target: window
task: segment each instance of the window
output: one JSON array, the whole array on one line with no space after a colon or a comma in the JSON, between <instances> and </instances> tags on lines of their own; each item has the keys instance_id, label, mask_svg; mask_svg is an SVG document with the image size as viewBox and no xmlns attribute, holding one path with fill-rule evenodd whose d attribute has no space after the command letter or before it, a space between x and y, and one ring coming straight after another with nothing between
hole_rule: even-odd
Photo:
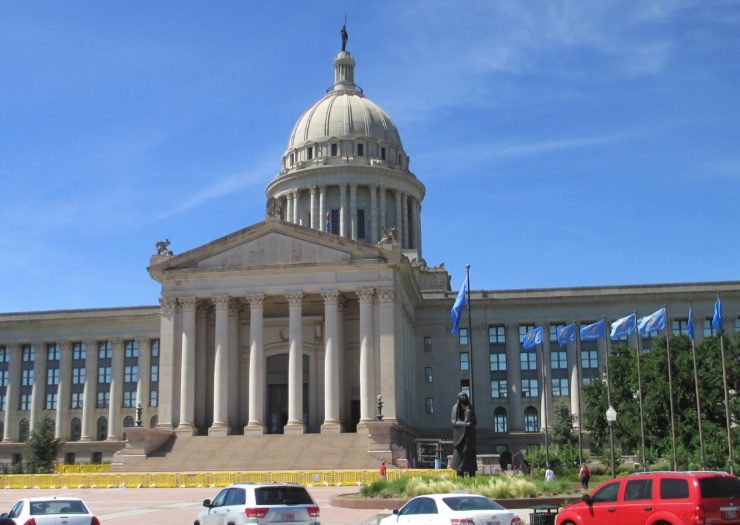
<instances>
[{"instance_id":1,"label":"window","mask_svg":"<svg viewBox=\"0 0 740 525\"><path fill-rule=\"evenodd\" d=\"M462 345L467 345L469 344L468 337L468 329L466 328L460 328L458 333L459 335L459 344Z\"/></svg>"},{"instance_id":2,"label":"window","mask_svg":"<svg viewBox=\"0 0 740 525\"><path fill-rule=\"evenodd\" d=\"M431 352L432 350L432 337L428 336L424 336L424 351L427 352Z\"/></svg>"},{"instance_id":3,"label":"window","mask_svg":"<svg viewBox=\"0 0 740 525\"><path fill-rule=\"evenodd\" d=\"M97 440L102 441L106 440L107 436L107 421L105 417L101 417L97 419L96 432L96 436Z\"/></svg>"},{"instance_id":4,"label":"window","mask_svg":"<svg viewBox=\"0 0 740 525\"><path fill-rule=\"evenodd\" d=\"M527 407L524 412L524 427L525 432L537 432L539 429L538 417L537 410L533 407Z\"/></svg>"},{"instance_id":5,"label":"window","mask_svg":"<svg viewBox=\"0 0 740 525\"><path fill-rule=\"evenodd\" d=\"M665 478L660 480L660 499L684 499L689 497L688 481L684 479L679 479Z\"/></svg>"},{"instance_id":6,"label":"window","mask_svg":"<svg viewBox=\"0 0 740 525\"><path fill-rule=\"evenodd\" d=\"M70 441L79 441L81 437L81 421L79 417L75 417L71 420L70 429Z\"/></svg>"},{"instance_id":7,"label":"window","mask_svg":"<svg viewBox=\"0 0 740 525\"><path fill-rule=\"evenodd\" d=\"M47 385L58 385L60 378L60 372L59 368L48 368L47 371Z\"/></svg>"},{"instance_id":8,"label":"window","mask_svg":"<svg viewBox=\"0 0 740 525\"><path fill-rule=\"evenodd\" d=\"M460 392L467 394L470 398L470 380L468 379L462 379L460 382Z\"/></svg>"},{"instance_id":9,"label":"window","mask_svg":"<svg viewBox=\"0 0 740 525\"><path fill-rule=\"evenodd\" d=\"M549 331L550 341L553 342L558 343L558 331L565 327L565 324L561 323L559 324L550 324L549 327Z\"/></svg>"},{"instance_id":10,"label":"window","mask_svg":"<svg viewBox=\"0 0 740 525\"><path fill-rule=\"evenodd\" d=\"M460 352L459 357L459 367L460 371L468 371L469 369L469 353L467 352Z\"/></svg>"},{"instance_id":11,"label":"window","mask_svg":"<svg viewBox=\"0 0 740 525\"><path fill-rule=\"evenodd\" d=\"M35 374L33 369L23 369L22 372L22 386L31 386L34 384Z\"/></svg>"},{"instance_id":12,"label":"window","mask_svg":"<svg viewBox=\"0 0 740 525\"><path fill-rule=\"evenodd\" d=\"M71 397L70 409L79 409L83 408L83 392L72 392Z\"/></svg>"},{"instance_id":13,"label":"window","mask_svg":"<svg viewBox=\"0 0 740 525\"><path fill-rule=\"evenodd\" d=\"M150 377L150 381L153 382L158 382L158 365L151 365Z\"/></svg>"},{"instance_id":14,"label":"window","mask_svg":"<svg viewBox=\"0 0 740 525\"><path fill-rule=\"evenodd\" d=\"M385 147L381 147L381 160L386 160L386 149Z\"/></svg>"},{"instance_id":15,"label":"window","mask_svg":"<svg viewBox=\"0 0 740 525\"><path fill-rule=\"evenodd\" d=\"M598 379L599 378L589 377L583 377L582 380L582 385L585 386L589 385L597 381Z\"/></svg>"},{"instance_id":16,"label":"window","mask_svg":"<svg viewBox=\"0 0 740 525\"><path fill-rule=\"evenodd\" d=\"M160 343L158 339L155 339L151 341L151 349L150 347L151 353L151 357L159 357Z\"/></svg>"},{"instance_id":17,"label":"window","mask_svg":"<svg viewBox=\"0 0 740 525\"><path fill-rule=\"evenodd\" d=\"M0 346L0 363L7 363L9 360L8 354L7 347L3 345L4 346Z\"/></svg>"},{"instance_id":18,"label":"window","mask_svg":"<svg viewBox=\"0 0 740 525\"><path fill-rule=\"evenodd\" d=\"M307 151L307 160L312 160L313 158L313 147L311 146L312 147L308 147L306 151Z\"/></svg>"},{"instance_id":19,"label":"window","mask_svg":"<svg viewBox=\"0 0 740 525\"><path fill-rule=\"evenodd\" d=\"M519 325L519 340L520 344L522 344L524 340L525 335L536 328L536 326L532 324L526 324L522 325Z\"/></svg>"},{"instance_id":20,"label":"window","mask_svg":"<svg viewBox=\"0 0 740 525\"><path fill-rule=\"evenodd\" d=\"M506 360L506 353L493 353L489 355L490 371L507 371Z\"/></svg>"},{"instance_id":21,"label":"window","mask_svg":"<svg viewBox=\"0 0 740 525\"><path fill-rule=\"evenodd\" d=\"M508 380L493 380L490 382L491 388L491 398L504 398L508 397Z\"/></svg>"},{"instance_id":22,"label":"window","mask_svg":"<svg viewBox=\"0 0 740 525\"><path fill-rule=\"evenodd\" d=\"M30 345L22 345L22 362L35 362L35 348Z\"/></svg>"},{"instance_id":23,"label":"window","mask_svg":"<svg viewBox=\"0 0 740 525\"><path fill-rule=\"evenodd\" d=\"M110 401L110 392L97 392L97 396L96 405L97 408L108 408Z\"/></svg>"},{"instance_id":24,"label":"window","mask_svg":"<svg viewBox=\"0 0 740 525\"><path fill-rule=\"evenodd\" d=\"M156 390L151 390L150 393L150 397L149 406L152 407L157 407L158 405L158 391Z\"/></svg>"},{"instance_id":25,"label":"window","mask_svg":"<svg viewBox=\"0 0 740 525\"><path fill-rule=\"evenodd\" d=\"M31 406L31 398L32 398L31 394L23 394L21 395L20 406L20 410L22 411L26 411L30 410Z\"/></svg>"},{"instance_id":26,"label":"window","mask_svg":"<svg viewBox=\"0 0 740 525\"><path fill-rule=\"evenodd\" d=\"M5 411L5 398L6 398L5 394L0 394L0 411Z\"/></svg>"},{"instance_id":27,"label":"window","mask_svg":"<svg viewBox=\"0 0 740 525\"><path fill-rule=\"evenodd\" d=\"M135 407L136 403L136 391L123 391L123 402L122 404L123 408L131 408Z\"/></svg>"},{"instance_id":28,"label":"window","mask_svg":"<svg viewBox=\"0 0 740 525\"><path fill-rule=\"evenodd\" d=\"M433 398L425 398L425 410L426 414L433 414L434 412L434 407Z\"/></svg>"},{"instance_id":29,"label":"window","mask_svg":"<svg viewBox=\"0 0 740 525\"><path fill-rule=\"evenodd\" d=\"M98 384L107 384L111 382L112 378L112 369L109 365L108 367L98 367Z\"/></svg>"},{"instance_id":30,"label":"window","mask_svg":"<svg viewBox=\"0 0 740 525\"><path fill-rule=\"evenodd\" d=\"M537 370L537 360L535 351L521 351L520 354L520 366L521 370Z\"/></svg>"},{"instance_id":31,"label":"window","mask_svg":"<svg viewBox=\"0 0 740 525\"><path fill-rule=\"evenodd\" d=\"M332 209L330 217L330 233L337 235L339 234L339 209Z\"/></svg>"},{"instance_id":32,"label":"window","mask_svg":"<svg viewBox=\"0 0 740 525\"><path fill-rule=\"evenodd\" d=\"M153 428L157 427L158 423L158 417L159 416L155 415L150 418L149 426L152 428Z\"/></svg>"},{"instance_id":33,"label":"window","mask_svg":"<svg viewBox=\"0 0 740 525\"><path fill-rule=\"evenodd\" d=\"M402 166L402 155L400 154L398 154L398 162L399 166L403 167Z\"/></svg>"},{"instance_id":34,"label":"window","mask_svg":"<svg viewBox=\"0 0 740 525\"><path fill-rule=\"evenodd\" d=\"M432 383L433 381L433 374L432 367L425 367L425 382L428 383Z\"/></svg>"},{"instance_id":35,"label":"window","mask_svg":"<svg viewBox=\"0 0 740 525\"><path fill-rule=\"evenodd\" d=\"M552 378L552 395L555 397L562 397L569 396L569 380L565 378Z\"/></svg>"},{"instance_id":36,"label":"window","mask_svg":"<svg viewBox=\"0 0 740 525\"><path fill-rule=\"evenodd\" d=\"M126 366L124 369L124 383L136 383L138 380L138 366Z\"/></svg>"},{"instance_id":37,"label":"window","mask_svg":"<svg viewBox=\"0 0 740 525\"><path fill-rule=\"evenodd\" d=\"M45 406L46 410L56 410L57 406L57 394L55 393L47 393L46 396L46 404Z\"/></svg>"},{"instance_id":38,"label":"window","mask_svg":"<svg viewBox=\"0 0 740 525\"><path fill-rule=\"evenodd\" d=\"M671 331L672 335L676 336L683 335L688 335L688 319L674 319L671 323Z\"/></svg>"},{"instance_id":39,"label":"window","mask_svg":"<svg viewBox=\"0 0 740 525\"><path fill-rule=\"evenodd\" d=\"M77 367L72 369L72 384L84 384L86 379L86 369L83 367Z\"/></svg>"},{"instance_id":40,"label":"window","mask_svg":"<svg viewBox=\"0 0 740 525\"><path fill-rule=\"evenodd\" d=\"M60 353L58 345L54 343L47 345L47 361L59 361L60 357Z\"/></svg>"},{"instance_id":41,"label":"window","mask_svg":"<svg viewBox=\"0 0 740 525\"><path fill-rule=\"evenodd\" d=\"M8 370L0 370L0 387L7 387L8 381Z\"/></svg>"},{"instance_id":42,"label":"window","mask_svg":"<svg viewBox=\"0 0 740 525\"><path fill-rule=\"evenodd\" d=\"M73 344L73 360L86 360L86 344L79 342Z\"/></svg>"},{"instance_id":43,"label":"window","mask_svg":"<svg viewBox=\"0 0 740 525\"><path fill-rule=\"evenodd\" d=\"M332 143L331 146L331 156L337 156L338 154L338 144L336 143Z\"/></svg>"},{"instance_id":44,"label":"window","mask_svg":"<svg viewBox=\"0 0 740 525\"><path fill-rule=\"evenodd\" d=\"M557 350L555 351L551 351L550 358L551 356L551 369L568 369L567 355L566 351Z\"/></svg>"},{"instance_id":45,"label":"window","mask_svg":"<svg viewBox=\"0 0 740 525\"><path fill-rule=\"evenodd\" d=\"M494 343L505 344L505 326L489 326L489 343Z\"/></svg>"},{"instance_id":46,"label":"window","mask_svg":"<svg viewBox=\"0 0 740 525\"><path fill-rule=\"evenodd\" d=\"M715 335L715 331L711 319L705 319L703 322L703 334L705 338L711 337Z\"/></svg>"},{"instance_id":47,"label":"window","mask_svg":"<svg viewBox=\"0 0 740 525\"><path fill-rule=\"evenodd\" d=\"M594 350L581 350L581 361L582 369L597 369L599 365L598 364L598 351Z\"/></svg>"},{"instance_id":48,"label":"window","mask_svg":"<svg viewBox=\"0 0 740 525\"><path fill-rule=\"evenodd\" d=\"M19 441L24 442L28 440L29 434L29 423L27 419L22 419L19 423Z\"/></svg>"},{"instance_id":49,"label":"window","mask_svg":"<svg viewBox=\"0 0 740 525\"><path fill-rule=\"evenodd\" d=\"M358 143L357 146L357 156L360 157L364 156L364 144L360 143Z\"/></svg>"},{"instance_id":50,"label":"window","mask_svg":"<svg viewBox=\"0 0 740 525\"><path fill-rule=\"evenodd\" d=\"M112 346L110 342L104 341L106 342L98 342L98 359L112 359Z\"/></svg>"},{"instance_id":51,"label":"window","mask_svg":"<svg viewBox=\"0 0 740 525\"><path fill-rule=\"evenodd\" d=\"M624 501L647 500L652 499L652 479L640 479L636 480L627 480L624 496Z\"/></svg>"},{"instance_id":52,"label":"window","mask_svg":"<svg viewBox=\"0 0 740 525\"><path fill-rule=\"evenodd\" d=\"M504 433L508 432L508 428L507 413L505 409L501 407L499 407L494 410L494 432L500 433Z\"/></svg>"},{"instance_id":53,"label":"window","mask_svg":"<svg viewBox=\"0 0 740 525\"><path fill-rule=\"evenodd\" d=\"M593 503L599 503L616 502L618 497L620 482L615 482L607 485L598 490L593 496Z\"/></svg>"},{"instance_id":54,"label":"window","mask_svg":"<svg viewBox=\"0 0 740 525\"><path fill-rule=\"evenodd\" d=\"M522 386L521 391L523 397L538 397L539 393L538 386L538 379L522 379Z\"/></svg>"},{"instance_id":55,"label":"window","mask_svg":"<svg viewBox=\"0 0 740 525\"><path fill-rule=\"evenodd\" d=\"M134 340L128 340L124 342L124 350L126 358L139 358L139 349L138 342Z\"/></svg>"},{"instance_id":56,"label":"window","mask_svg":"<svg viewBox=\"0 0 740 525\"><path fill-rule=\"evenodd\" d=\"M366 239L365 232L365 209L357 209L357 235L358 239Z\"/></svg>"},{"instance_id":57,"label":"window","mask_svg":"<svg viewBox=\"0 0 740 525\"><path fill-rule=\"evenodd\" d=\"M291 168L294 164L294 153L290 153L289 158L289 166L291 166Z\"/></svg>"}]
</instances>

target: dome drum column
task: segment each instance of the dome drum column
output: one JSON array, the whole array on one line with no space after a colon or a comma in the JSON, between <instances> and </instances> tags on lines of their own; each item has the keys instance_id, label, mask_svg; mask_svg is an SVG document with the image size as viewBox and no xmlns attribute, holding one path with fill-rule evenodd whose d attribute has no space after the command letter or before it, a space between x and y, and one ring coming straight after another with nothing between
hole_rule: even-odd
<instances>
[{"instance_id":1,"label":"dome drum column","mask_svg":"<svg viewBox=\"0 0 740 525\"><path fill-rule=\"evenodd\" d=\"M377 226L378 218L377 201L377 197L378 185L369 185L370 197L370 233L369 242L373 243L377 242L379 238Z\"/></svg>"},{"instance_id":2,"label":"dome drum column","mask_svg":"<svg viewBox=\"0 0 740 525\"><path fill-rule=\"evenodd\" d=\"M350 184L350 217L351 239L356 241L358 238L357 209L357 184Z\"/></svg>"},{"instance_id":3,"label":"dome drum column","mask_svg":"<svg viewBox=\"0 0 740 525\"><path fill-rule=\"evenodd\" d=\"M340 184L339 187L339 235L342 237L347 237L345 212L346 210L346 184Z\"/></svg>"},{"instance_id":4,"label":"dome drum column","mask_svg":"<svg viewBox=\"0 0 740 525\"><path fill-rule=\"evenodd\" d=\"M317 194L317 188L315 185L310 187L310 228L315 230L320 228L320 218L318 217L316 212L317 206L316 198Z\"/></svg>"},{"instance_id":5,"label":"dome drum column","mask_svg":"<svg viewBox=\"0 0 740 525\"><path fill-rule=\"evenodd\" d=\"M326 230L325 225L327 221L325 217L326 213L326 186L320 186L319 189L319 215L318 219L319 225L319 229Z\"/></svg>"}]
</instances>

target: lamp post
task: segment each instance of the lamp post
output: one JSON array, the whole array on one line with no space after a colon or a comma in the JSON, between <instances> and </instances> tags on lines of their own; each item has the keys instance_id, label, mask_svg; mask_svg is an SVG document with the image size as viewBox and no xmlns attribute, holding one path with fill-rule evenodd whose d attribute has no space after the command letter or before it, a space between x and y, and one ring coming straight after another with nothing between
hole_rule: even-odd
<instances>
[{"instance_id":1,"label":"lamp post","mask_svg":"<svg viewBox=\"0 0 740 525\"><path fill-rule=\"evenodd\" d=\"M615 409L610 405L606 412L606 417L609 428L610 440L611 466L611 472L613 480L616 476L614 442L614 438L613 427L617 417L617 413Z\"/></svg>"}]
</instances>

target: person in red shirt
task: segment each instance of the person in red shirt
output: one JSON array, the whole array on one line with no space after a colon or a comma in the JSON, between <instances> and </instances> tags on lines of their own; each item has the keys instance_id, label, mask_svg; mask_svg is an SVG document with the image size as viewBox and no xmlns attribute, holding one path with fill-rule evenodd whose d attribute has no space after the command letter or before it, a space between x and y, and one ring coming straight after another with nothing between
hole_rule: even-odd
<instances>
[{"instance_id":1,"label":"person in red shirt","mask_svg":"<svg viewBox=\"0 0 740 525\"><path fill-rule=\"evenodd\" d=\"M382 462L379 469L379 472L381 479L386 479L386 474L387 470L386 463L384 462Z\"/></svg>"}]
</instances>

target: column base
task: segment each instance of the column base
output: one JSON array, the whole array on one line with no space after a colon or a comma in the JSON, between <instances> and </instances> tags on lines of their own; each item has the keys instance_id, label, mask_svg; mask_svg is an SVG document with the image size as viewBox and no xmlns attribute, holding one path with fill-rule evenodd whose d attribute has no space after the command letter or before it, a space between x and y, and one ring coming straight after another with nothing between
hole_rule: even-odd
<instances>
[{"instance_id":1,"label":"column base","mask_svg":"<svg viewBox=\"0 0 740 525\"><path fill-rule=\"evenodd\" d=\"M296 435L305 434L305 426L301 423L290 423L290 422L285 425L283 433L286 435Z\"/></svg>"},{"instance_id":2,"label":"column base","mask_svg":"<svg viewBox=\"0 0 740 525\"><path fill-rule=\"evenodd\" d=\"M191 424L180 424L174 431L177 437L191 437L195 435L197 430L195 426Z\"/></svg>"},{"instance_id":3,"label":"column base","mask_svg":"<svg viewBox=\"0 0 740 525\"><path fill-rule=\"evenodd\" d=\"M120 441L120 438L114 435L109 435L108 437L107 435L106 441Z\"/></svg>"},{"instance_id":4,"label":"column base","mask_svg":"<svg viewBox=\"0 0 740 525\"><path fill-rule=\"evenodd\" d=\"M336 421L325 421L321 426L320 432L323 434L338 434L343 432L343 426L340 422Z\"/></svg>"},{"instance_id":5,"label":"column base","mask_svg":"<svg viewBox=\"0 0 740 525\"><path fill-rule=\"evenodd\" d=\"M375 420L366 419L364 420L360 420L357 425L357 433L368 433L368 423L371 423Z\"/></svg>"},{"instance_id":6,"label":"column base","mask_svg":"<svg viewBox=\"0 0 740 525\"><path fill-rule=\"evenodd\" d=\"M82 436L79 441L84 442L91 442L95 440L91 437L87 436Z\"/></svg>"},{"instance_id":7,"label":"column base","mask_svg":"<svg viewBox=\"0 0 740 525\"><path fill-rule=\"evenodd\" d=\"M248 423L244 428L244 435L247 436L264 435L266 432L266 428L264 424L256 422L252 423Z\"/></svg>"},{"instance_id":8,"label":"column base","mask_svg":"<svg viewBox=\"0 0 740 525\"><path fill-rule=\"evenodd\" d=\"M221 423L219 424L213 424L208 430L208 436L222 437L226 436L230 434L230 428L225 424Z\"/></svg>"}]
</instances>

